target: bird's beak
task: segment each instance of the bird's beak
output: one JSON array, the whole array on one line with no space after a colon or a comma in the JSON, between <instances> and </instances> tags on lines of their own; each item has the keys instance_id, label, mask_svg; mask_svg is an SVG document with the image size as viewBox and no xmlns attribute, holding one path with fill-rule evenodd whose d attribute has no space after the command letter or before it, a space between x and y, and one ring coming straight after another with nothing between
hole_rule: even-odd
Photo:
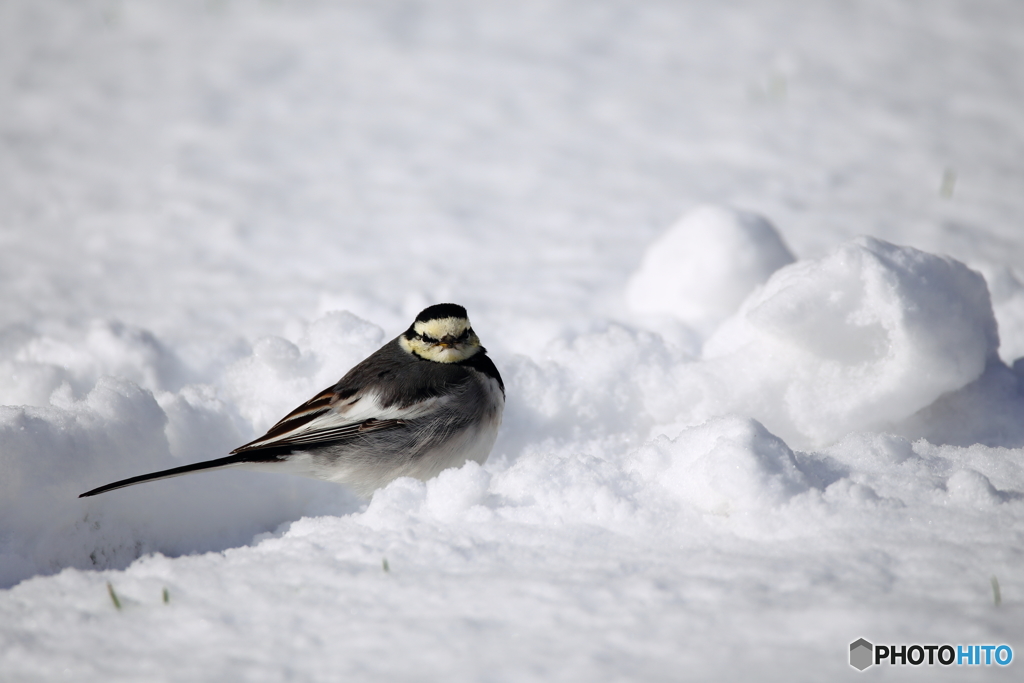
<instances>
[{"instance_id":1,"label":"bird's beak","mask_svg":"<svg viewBox=\"0 0 1024 683\"><path fill-rule=\"evenodd\" d=\"M439 340L439 345L446 349L451 348L457 345L457 339L452 336L446 336Z\"/></svg>"}]
</instances>

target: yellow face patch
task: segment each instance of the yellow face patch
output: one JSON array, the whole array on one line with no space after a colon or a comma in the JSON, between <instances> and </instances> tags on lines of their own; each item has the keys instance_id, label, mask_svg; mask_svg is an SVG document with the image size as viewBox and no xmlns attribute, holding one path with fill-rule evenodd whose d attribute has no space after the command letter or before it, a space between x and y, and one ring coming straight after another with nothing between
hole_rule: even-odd
<instances>
[{"instance_id":1,"label":"yellow face patch","mask_svg":"<svg viewBox=\"0 0 1024 683\"><path fill-rule=\"evenodd\" d=\"M479 338L471 329L469 321L464 318L450 317L424 321L417 321L412 328L413 335L405 334L399 338L400 345L408 352L427 360L445 363L456 363L470 358L480 350Z\"/></svg>"},{"instance_id":2,"label":"yellow face patch","mask_svg":"<svg viewBox=\"0 0 1024 683\"><path fill-rule=\"evenodd\" d=\"M440 340L446 337L459 338L466 330L470 329L470 324L468 320L464 318L449 317L433 320L416 322L413 327L416 334L435 340Z\"/></svg>"}]
</instances>

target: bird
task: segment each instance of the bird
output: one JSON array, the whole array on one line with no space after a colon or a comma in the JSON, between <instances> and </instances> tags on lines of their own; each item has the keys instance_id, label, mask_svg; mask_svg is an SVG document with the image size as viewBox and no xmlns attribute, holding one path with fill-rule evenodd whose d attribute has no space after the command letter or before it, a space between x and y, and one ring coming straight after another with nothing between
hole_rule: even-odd
<instances>
[{"instance_id":1,"label":"bird","mask_svg":"<svg viewBox=\"0 0 1024 683\"><path fill-rule=\"evenodd\" d=\"M228 456L137 476L107 484L81 494L80 499L137 484L198 472L234 468L292 473L343 484L365 499L394 479L407 476L426 481L446 469L461 466L471 459L483 465L494 445L504 410L505 388L500 373L473 330L464 306L441 302L421 311L408 329L355 366L337 382L287 414L264 435L233 450Z\"/></svg>"}]
</instances>

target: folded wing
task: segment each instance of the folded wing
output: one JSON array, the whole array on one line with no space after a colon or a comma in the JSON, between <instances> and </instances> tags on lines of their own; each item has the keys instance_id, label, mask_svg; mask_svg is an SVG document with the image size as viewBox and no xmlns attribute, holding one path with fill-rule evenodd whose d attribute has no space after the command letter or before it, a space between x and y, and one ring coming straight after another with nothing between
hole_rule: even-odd
<instances>
[{"instance_id":1,"label":"folded wing","mask_svg":"<svg viewBox=\"0 0 1024 683\"><path fill-rule=\"evenodd\" d=\"M405 407L393 406L383 407L375 393L359 393L343 398L331 388L322 392L290 413L261 437L234 450L226 457L178 467L133 477L108 484L84 493L78 497L87 497L141 483L180 476L193 472L272 463L287 459L291 452L345 441L369 433L401 428L408 420L427 415L438 408L445 399L436 396Z\"/></svg>"}]
</instances>

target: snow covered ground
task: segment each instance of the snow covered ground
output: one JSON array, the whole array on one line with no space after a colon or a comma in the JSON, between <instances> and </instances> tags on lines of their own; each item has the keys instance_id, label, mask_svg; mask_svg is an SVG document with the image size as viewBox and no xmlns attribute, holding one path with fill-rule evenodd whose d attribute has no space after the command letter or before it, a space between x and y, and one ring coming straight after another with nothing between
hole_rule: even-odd
<instances>
[{"instance_id":1,"label":"snow covered ground","mask_svg":"<svg viewBox=\"0 0 1024 683\"><path fill-rule=\"evenodd\" d=\"M1024 365L1024 235L1024 7L1013 0L846 2L415 1L3 0L0 14L0 680L404 681L821 680L845 676L1017 680L1024 656ZM255 436L407 326L420 308L442 300L465 304L509 391L504 424L492 457L425 482L399 479L364 502L337 485L236 471L194 475L78 500L79 492L127 476L219 456ZM861 636L874 643L1009 644L1017 656L1009 666L849 667L849 644Z\"/></svg>"}]
</instances>

